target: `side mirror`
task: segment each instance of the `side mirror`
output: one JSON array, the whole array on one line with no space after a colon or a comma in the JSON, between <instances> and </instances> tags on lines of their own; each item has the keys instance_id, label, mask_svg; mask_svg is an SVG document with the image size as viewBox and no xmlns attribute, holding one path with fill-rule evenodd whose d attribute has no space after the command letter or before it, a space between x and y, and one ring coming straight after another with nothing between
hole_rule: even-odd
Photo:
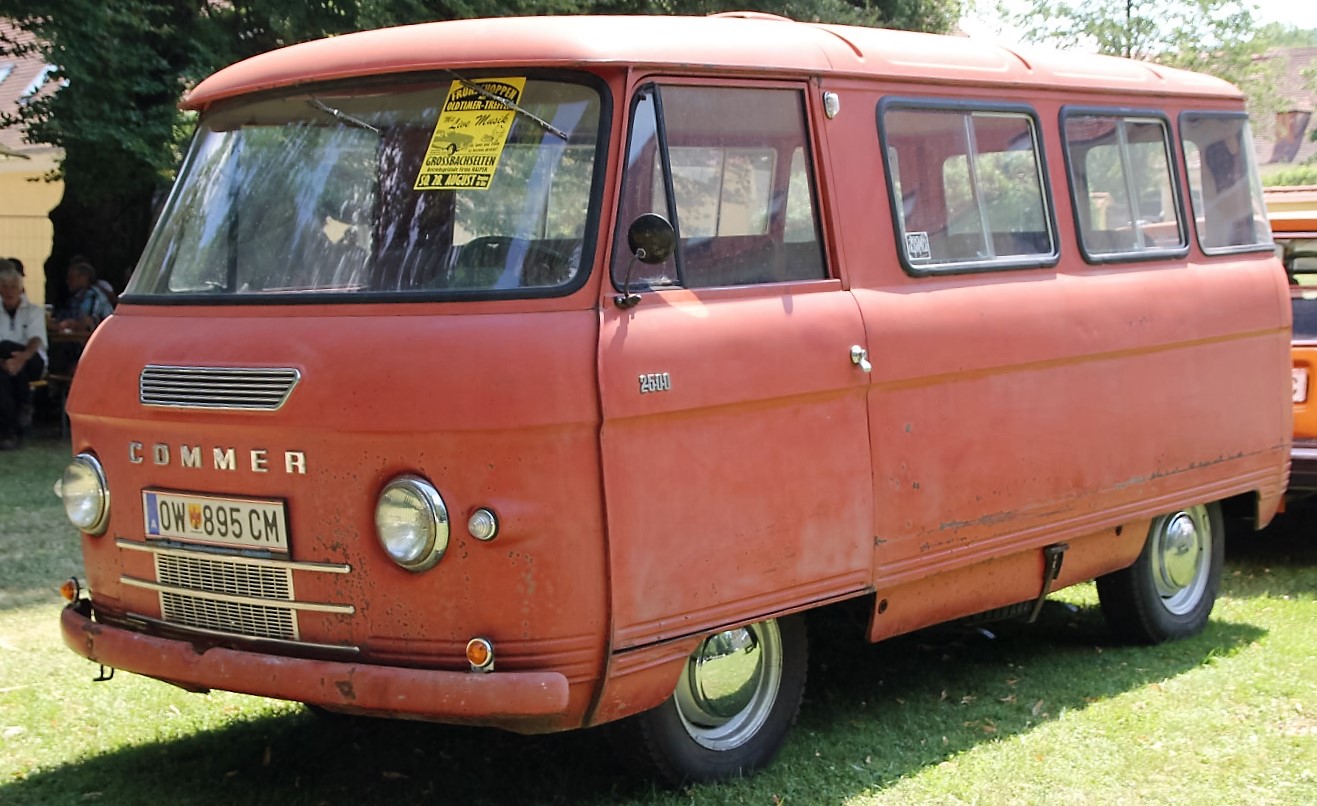
<instances>
[{"instance_id":1,"label":"side mirror","mask_svg":"<svg viewBox=\"0 0 1317 806\"><path fill-rule=\"evenodd\" d=\"M667 260L675 249L676 237L674 228L667 219L656 213L644 213L637 217L631 224L628 230L628 245L636 259L647 264L658 264Z\"/></svg>"},{"instance_id":2,"label":"side mirror","mask_svg":"<svg viewBox=\"0 0 1317 806\"><path fill-rule=\"evenodd\" d=\"M676 245L676 235L672 224L664 217L656 213L644 213L633 220L627 232L628 245L632 252L633 258L628 265L623 282L622 294L615 296L614 301L617 306L624 309L633 307L640 302L640 296L631 292L630 287L631 274L636 261L651 265L665 262L672 254Z\"/></svg>"}]
</instances>

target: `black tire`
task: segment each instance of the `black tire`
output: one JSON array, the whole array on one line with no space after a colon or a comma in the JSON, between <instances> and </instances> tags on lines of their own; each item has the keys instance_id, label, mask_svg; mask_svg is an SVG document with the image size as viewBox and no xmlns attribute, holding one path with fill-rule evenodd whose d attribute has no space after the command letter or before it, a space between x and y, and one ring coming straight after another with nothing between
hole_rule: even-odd
<instances>
[{"instance_id":1,"label":"black tire","mask_svg":"<svg viewBox=\"0 0 1317 806\"><path fill-rule=\"evenodd\" d=\"M1196 635L1205 627L1218 593L1224 557L1224 526L1219 504L1192 506L1154 519L1142 552L1131 567L1097 578L1097 589L1102 612L1109 626L1119 639L1135 643L1155 644Z\"/></svg>"},{"instance_id":2,"label":"black tire","mask_svg":"<svg viewBox=\"0 0 1317 806\"><path fill-rule=\"evenodd\" d=\"M659 707L609 725L609 737L616 753L634 769L674 787L744 775L769 763L780 749L800 709L807 676L807 639L804 616L800 614L718 634L706 639L688 661L674 694Z\"/></svg>"},{"instance_id":3,"label":"black tire","mask_svg":"<svg viewBox=\"0 0 1317 806\"><path fill-rule=\"evenodd\" d=\"M335 729L345 729L354 727L373 720L378 722L381 718L333 710L316 704L302 702L303 706L321 725Z\"/></svg>"}]
</instances>

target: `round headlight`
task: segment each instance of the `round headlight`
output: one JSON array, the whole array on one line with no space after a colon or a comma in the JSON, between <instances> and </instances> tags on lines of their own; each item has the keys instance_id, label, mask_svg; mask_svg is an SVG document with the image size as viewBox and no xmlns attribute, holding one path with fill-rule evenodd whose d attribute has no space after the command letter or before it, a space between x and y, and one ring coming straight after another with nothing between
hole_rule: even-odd
<instances>
[{"instance_id":1,"label":"round headlight","mask_svg":"<svg viewBox=\"0 0 1317 806\"><path fill-rule=\"evenodd\" d=\"M447 508L438 491L426 480L411 474L394 479L385 486L379 497L375 514L375 520L379 542L391 559L409 571L422 571L431 567L441 559L448 545L449 527Z\"/></svg>"},{"instance_id":2,"label":"round headlight","mask_svg":"<svg viewBox=\"0 0 1317 806\"><path fill-rule=\"evenodd\" d=\"M102 466L93 454L83 453L76 456L64 471L61 484L61 494L67 518L81 531L94 535L102 534L107 528L110 502L108 489Z\"/></svg>"}]
</instances>

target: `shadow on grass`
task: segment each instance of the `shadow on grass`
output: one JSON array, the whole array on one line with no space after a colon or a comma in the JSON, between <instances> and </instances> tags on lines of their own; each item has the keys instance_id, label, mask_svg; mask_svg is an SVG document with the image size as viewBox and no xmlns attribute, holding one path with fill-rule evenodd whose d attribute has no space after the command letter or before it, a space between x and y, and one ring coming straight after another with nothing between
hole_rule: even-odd
<instances>
[{"instance_id":1,"label":"shadow on grass","mask_svg":"<svg viewBox=\"0 0 1317 806\"><path fill-rule=\"evenodd\" d=\"M1317 498L1299 503L1290 505L1288 511L1277 516L1267 528L1258 532L1238 531L1229 534L1227 542L1227 566L1283 566L1289 568L1317 568Z\"/></svg>"},{"instance_id":2,"label":"shadow on grass","mask_svg":"<svg viewBox=\"0 0 1317 806\"><path fill-rule=\"evenodd\" d=\"M1035 625L1007 624L994 627L996 639L976 630L940 628L871 645L861 639L844 611L815 623L810 686L798 725L777 762L753 778L670 793L630 776L616 765L601 731L582 731L527 738L492 730L366 719L326 718L299 711L238 723L164 743L126 749L37 773L0 789L0 802L32 802L315 804L360 803L621 803L770 802L778 793L797 802L832 802L917 772L984 742L1019 733L1097 700L1161 681L1230 654L1260 637L1264 631L1248 625L1216 622L1195 639L1149 648L1111 646L1098 609L1051 605Z\"/></svg>"},{"instance_id":3,"label":"shadow on grass","mask_svg":"<svg viewBox=\"0 0 1317 806\"><path fill-rule=\"evenodd\" d=\"M1190 639L1151 647L1114 644L1097 606L1077 608L1050 601L1034 625L1012 622L986 625L986 630L948 625L873 645L830 641L813 671L809 700L797 728L807 737L788 752L827 760L829 774L851 779L847 791L858 792L883 785L987 742L1026 732L1069 711L1159 682L1231 655L1262 637L1266 631L1252 625L1213 620L1203 634Z\"/></svg>"},{"instance_id":4,"label":"shadow on grass","mask_svg":"<svg viewBox=\"0 0 1317 806\"><path fill-rule=\"evenodd\" d=\"M494 730L361 718L323 717L307 711L295 711L227 725L167 742L135 747L87 759L76 764L39 772L0 788L0 803L210 804L374 804L459 803L463 804L616 802L643 791L615 768L602 735L592 730L545 736L519 736Z\"/></svg>"}]
</instances>

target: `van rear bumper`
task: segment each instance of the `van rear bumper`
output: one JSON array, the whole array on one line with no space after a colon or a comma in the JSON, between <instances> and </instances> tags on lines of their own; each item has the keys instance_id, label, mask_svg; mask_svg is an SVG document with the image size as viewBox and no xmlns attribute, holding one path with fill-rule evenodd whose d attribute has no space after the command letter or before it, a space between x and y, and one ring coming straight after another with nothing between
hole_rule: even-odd
<instances>
[{"instance_id":1,"label":"van rear bumper","mask_svg":"<svg viewBox=\"0 0 1317 806\"><path fill-rule=\"evenodd\" d=\"M1291 465L1289 487L1293 490L1317 491L1317 440L1301 440L1295 439L1293 445L1291 456Z\"/></svg>"},{"instance_id":2,"label":"van rear bumper","mask_svg":"<svg viewBox=\"0 0 1317 806\"><path fill-rule=\"evenodd\" d=\"M351 712L500 727L530 733L559 729L568 707L568 682L564 675L554 672L514 672L468 673L296 658L217 647L199 651L190 642L153 636L94 621L85 602L67 605L61 614L61 631L65 644L77 654L108 667L152 677L191 689L218 689L319 705Z\"/></svg>"}]
</instances>

